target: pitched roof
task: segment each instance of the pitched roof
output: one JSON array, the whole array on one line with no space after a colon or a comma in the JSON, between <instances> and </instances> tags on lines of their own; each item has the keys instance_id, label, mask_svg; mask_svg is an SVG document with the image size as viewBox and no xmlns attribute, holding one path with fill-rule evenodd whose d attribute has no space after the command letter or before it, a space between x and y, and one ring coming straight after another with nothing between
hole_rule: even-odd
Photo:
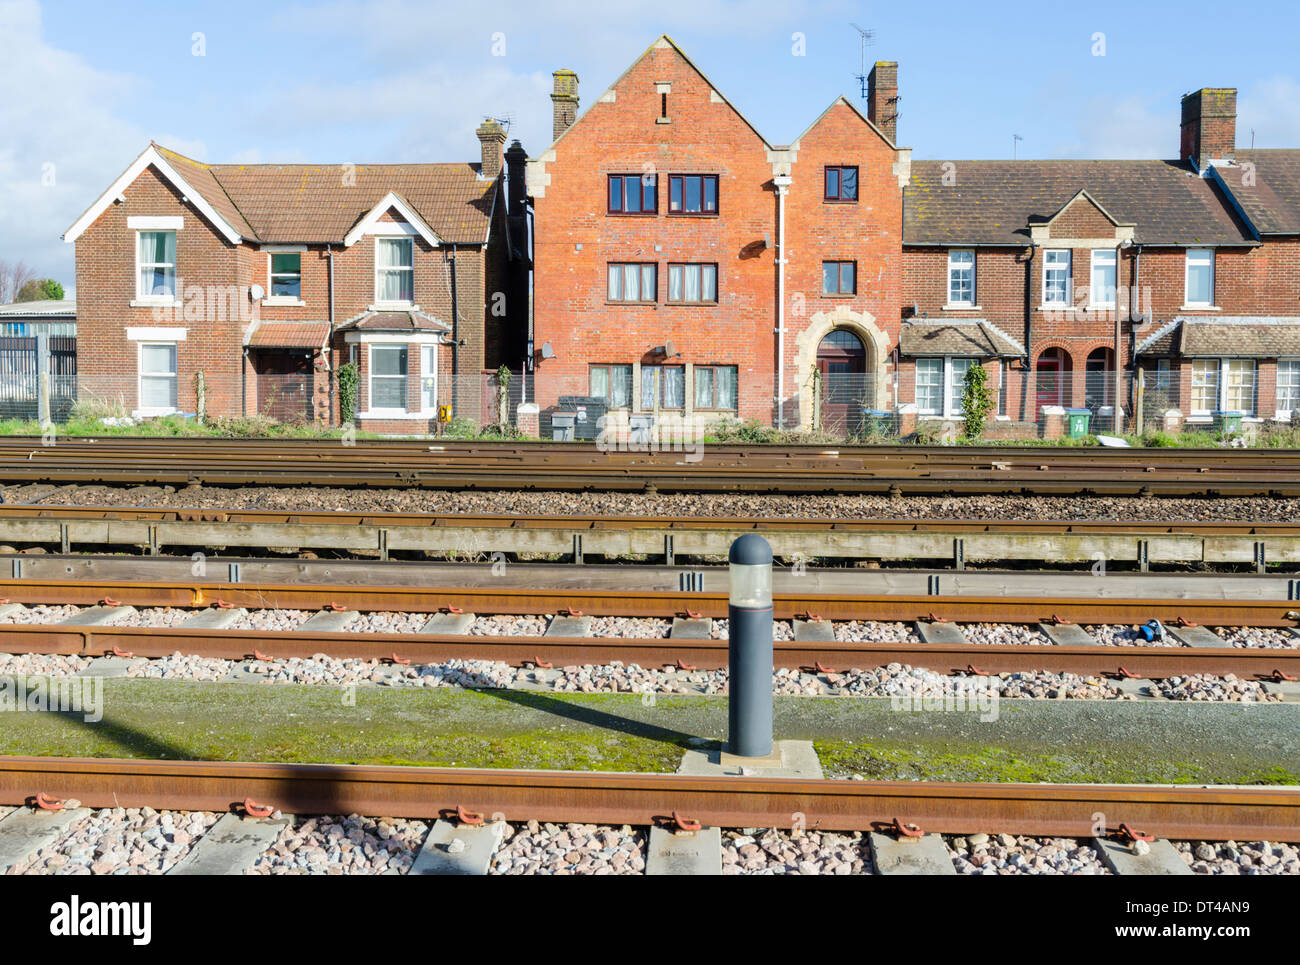
<instances>
[{"instance_id":1,"label":"pitched roof","mask_svg":"<svg viewBox=\"0 0 1300 965\"><path fill-rule=\"evenodd\" d=\"M329 335L330 325L328 321L315 322L264 322L258 325L249 339L248 344L253 347L310 348L322 348Z\"/></svg>"},{"instance_id":2,"label":"pitched roof","mask_svg":"<svg viewBox=\"0 0 1300 965\"><path fill-rule=\"evenodd\" d=\"M1215 164L1212 170L1240 206L1244 214L1261 234L1300 234L1300 149L1260 150L1236 150L1234 162L1229 165Z\"/></svg>"},{"instance_id":3,"label":"pitched roof","mask_svg":"<svg viewBox=\"0 0 1300 965\"><path fill-rule=\"evenodd\" d=\"M0 317L23 317L34 316L75 318L76 312L76 304L75 299L65 299L61 300L38 300L0 305Z\"/></svg>"},{"instance_id":4,"label":"pitched roof","mask_svg":"<svg viewBox=\"0 0 1300 965\"><path fill-rule=\"evenodd\" d=\"M1300 317L1227 316L1223 317L1178 316L1172 322L1155 332L1138 346L1138 353L1155 356L1265 358L1300 356Z\"/></svg>"},{"instance_id":5,"label":"pitched roof","mask_svg":"<svg viewBox=\"0 0 1300 965\"><path fill-rule=\"evenodd\" d=\"M1023 346L983 319L963 319L938 322L905 321L900 328L900 352L904 355L942 355L992 357L1003 356L1018 357L1026 354Z\"/></svg>"},{"instance_id":6,"label":"pitched roof","mask_svg":"<svg viewBox=\"0 0 1300 965\"><path fill-rule=\"evenodd\" d=\"M482 245L486 241L500 179L480 179L481 163L453 163L354 165L322 164L205 164L153 143L124 174L134 181L133 168L151 163L168 168L239 237L230 239L276 244L337 244L390 193L404 200L444 243ZM110 188L64 236L72 241L117 193Z\"/></svg>"},{"instance_id":7,"label":"pitched roof","mask_svg":"<svg viewBox=\"0 0 1300 965\"><path fill-rule=\"evenodd\" d=\"M1085 160L969 161L914 161L904 199L904 242L910 244L1024 245L1030 241L1029 224L1047 221L1082 190L1116 222L1136 225L1134 242L1149 244L1191 245L1241 245L1253 241L1248 229L1234 213L1220 186L1195 174L1185 162L1154 160L1121 161Z\"/></svg>"}]
</instances>

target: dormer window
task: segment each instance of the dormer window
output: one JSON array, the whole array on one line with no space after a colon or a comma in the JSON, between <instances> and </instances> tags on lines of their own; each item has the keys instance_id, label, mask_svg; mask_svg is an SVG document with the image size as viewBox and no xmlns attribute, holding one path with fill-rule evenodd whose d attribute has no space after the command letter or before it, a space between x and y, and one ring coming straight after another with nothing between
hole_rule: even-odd
<instances>
[{"instance_id":1,"label":"dormer window","mask_svg":"<svg viewBox=\"0 0 1300 965\"><path fill-rule=\"evenodd\" d=\"M376 239L375 298L377 304L410 306L413 302L413 238L388 238L380 237Z\"/></svg>"}]
</instances>

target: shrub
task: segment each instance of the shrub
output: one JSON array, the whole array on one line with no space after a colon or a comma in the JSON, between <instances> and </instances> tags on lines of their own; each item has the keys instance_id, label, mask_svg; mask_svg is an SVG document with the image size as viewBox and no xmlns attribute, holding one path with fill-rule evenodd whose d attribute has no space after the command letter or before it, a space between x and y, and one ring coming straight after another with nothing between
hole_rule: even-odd
<instances>
[{"instance_id":1,"label":"shrub","mask_svg":"<svg viewBox=\"0 0 1300 965\"><path fill-rule=\"evenodd\" d=\"M341 423L352 423L356 408L358 390L359 374L357 365L351 361L340 366L337 372Z\"/></svg>"},{"instance_id":2,"label":"shrub","mask_svg":"<svg viewBox=\"0 0 1300 965\"><path fill-rule=\"evenodd\" d=\"M976 441L982 434L995 404L993 396L988 386L987 372L982 365L977 362L967 370L964 382L963 407L964 424L963 437Z\"/></svg>"}]
</instances>

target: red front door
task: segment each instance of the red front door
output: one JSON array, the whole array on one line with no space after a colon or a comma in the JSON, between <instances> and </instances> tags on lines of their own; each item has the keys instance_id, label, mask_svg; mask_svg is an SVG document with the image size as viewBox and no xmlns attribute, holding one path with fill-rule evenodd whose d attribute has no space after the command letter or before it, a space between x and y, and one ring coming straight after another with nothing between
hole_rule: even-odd
<instances>
[{"instance_id":1,"label":"red front door","mask_svg":"<svg viewBox=\"0 0 1300 965\"><path fill-rule=\"evenodd\" d=\"M1043 406L1059 406L1063 404L1063 398L1060 360L1052 357L1040 357L1037 364L1037 407L1040 412Z\"/></svg>"}]
</instances>

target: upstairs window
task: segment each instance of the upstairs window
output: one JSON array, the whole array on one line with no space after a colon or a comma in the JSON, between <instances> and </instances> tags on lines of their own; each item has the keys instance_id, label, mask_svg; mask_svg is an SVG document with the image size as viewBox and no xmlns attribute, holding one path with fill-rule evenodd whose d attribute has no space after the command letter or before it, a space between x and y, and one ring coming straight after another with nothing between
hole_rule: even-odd
<instances>
[{"instance_id":1,"label":"upstairs window","mask_svg":"<svg viewBox=\"0 0 1300 965\"><path fill-rule=\"evenodd\" d=\"M607 297L610 302L648 303L657 301L657 266L653 263L612 263L608 266L608 278Z\"/></svg>"},{"instance_id":2,"label":"upstairs window","mask_svg":"<svg viewBox=\"0 0 1300 965\"><path fill-rule=\"evenodd\" d=\"M1094 249L1091 253L1091 285L1090 308L1112 308L1116 307L1117 257L1115 249Z\"/></svg>"},{"instance_id":3,"label":"upstairs window","mask_svg":"<svg viewBox=\"0 0 1300 965\"><path fill-rule=\"evenodd\" d=\"M823 261L823 295L851 295L856 294L856 261Z\"/></svg>"},{"instance_id":4,"label":"upstairs window","mask_svg":"<svg viewBox=\"0 0 1300 965\"><path fill-rule=\"evenodd\" d=\"M1185 295L1184 304L1189 307L1211 307L1214 303L1214 249L1187 249L1185 259Z\"/></svg>"},{"instance_id":5,"label":"upstairs window","mask_svg":"<svg viewBox=\"0 0 1300 965\"><path fill-rule=\"evenodd\" d=\"M137 297L142 299L157 298L174 298L176 279L176 231L139 231L138 235L137 252Z\"/></svg>"},{"instance_id":6,"label":"upstairs window","mask_svg":"<svg viewBox=\"0 0 1300 965\"><path fill-rule=\"evenodd\" d=\"M628 175L610 175L608 181L608 212L624 214L657 214L657 174L635 175Z\"/></svg>"},{"instance_id":7,"label":"upstairs window","mask_svg":"<svg viewBox=\"0 0 1300 965\"><path fill-rule=\"evenodd\" d=\"M689 304L712 304L717 302L717 266L712 264L669 264L668 269L668 302Z\"/></svg>"},{"instance_id":8,"label":"upstairs window","mask_svg":"<svg viewBox=\"0 0 1300 965\"><path fill-rule=\"evenodd\" d=\"M854 166L826 166L824 174L824 199L828 201L855 202L858 196L858 168Z\"/></svg>"},{"instance_id":9,"label":"upstairs window","mask_svg":"<svg viewBox=\"0 0 1300 965\"><path fill-rule=\"evenodd\" d=\"M1068 306L1070 302L1071 276L1071 252L1067 249L1044 251L1043 305Z\"/></svg>"},{"instance_id":10,"label":"upstairs window","mask_svg":"<svg viewBox=\"0 0 1300 965\"><path fill-rule=\"evenodd\" d=\"M670 175L670 199L669 214L716 214L718 210L718 177L714 175Z\"/></svg>"},{"instance_id":11,"label":"upstairs window","mask_svg":"<svg viewBox=\"0 0 1300 965\"><path fill-rule=\"evenodd\" d=\"M413 304L413 240L409 238L376 238L375 301L381 304Z\"/></svg>"},{"instance_id":12,"label":"upstairs window","mask_svg":"<svg viewBox=\"0 0 1300 965\"><path fill-rule=\"evenodd\" d=\"M951 250L948 255L948 305L955 307L975 307L975 254L973 250Z\"/></svg>"},{"instance_id":13,"label":"upstairs window","mask_svg":"<svg viewBox=\"0 0 1300 965\"><path fill-rule=\"evenodd\" d=\"M271 296L297 299L301 297L301 253L274 253L270 254L269 287Z\"/></svg>"}]
</instances>

